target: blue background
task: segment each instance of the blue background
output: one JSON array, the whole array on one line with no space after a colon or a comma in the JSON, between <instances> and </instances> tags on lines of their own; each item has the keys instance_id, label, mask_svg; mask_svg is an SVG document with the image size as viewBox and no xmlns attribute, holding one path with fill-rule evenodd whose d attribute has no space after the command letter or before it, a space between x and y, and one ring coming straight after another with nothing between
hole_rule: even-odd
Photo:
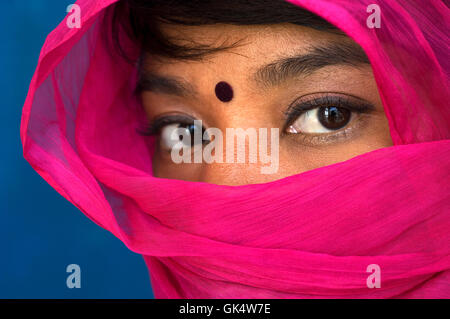
<instances>
[{"instance_id":1,"label":"blue background","mask_svg":"<svg viewBox=\"0 0 450 319\"><path fill-rule=\"evenodd\" d=\"M2 0L2 14L0 18L1 46L0 54L1 86L1 108L4 112L1 118L0 135L2 145L0 172L0 198L2 205L0 220L0 298L153 298L148 272L142 257L130 251L113 235L97 226L61 196L42 179L23 158L19 132L21 112L32 76L36 66L40 50L48 33L56 27L65 17L67 6L76 1L52 0ZM69 289L66 285L67 274L66 267L70 264L78 264L81 268L81 288Z\"/></svg>"}]
</instances>

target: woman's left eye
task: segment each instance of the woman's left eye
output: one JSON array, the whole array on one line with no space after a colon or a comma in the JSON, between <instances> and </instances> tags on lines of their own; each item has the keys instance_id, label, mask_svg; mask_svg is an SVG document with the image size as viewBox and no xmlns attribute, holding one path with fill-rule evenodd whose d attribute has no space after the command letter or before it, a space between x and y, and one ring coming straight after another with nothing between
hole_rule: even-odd
<instances>
[{"instance_id":1,"label":"woman's left eye","mask_svg":"<svg viewBox=\"0 0 450 319\"><path fill-rule=\"evenodd\" d=\"M326 133L338 130L344 128L349 123L353 116L352 111L349 110L343 107L333 106L324 106L320 107L317 107L304 112L298 116L292 124L287 127L287 133L304 133L309 134Z\"/></svg>"}]
</instances>

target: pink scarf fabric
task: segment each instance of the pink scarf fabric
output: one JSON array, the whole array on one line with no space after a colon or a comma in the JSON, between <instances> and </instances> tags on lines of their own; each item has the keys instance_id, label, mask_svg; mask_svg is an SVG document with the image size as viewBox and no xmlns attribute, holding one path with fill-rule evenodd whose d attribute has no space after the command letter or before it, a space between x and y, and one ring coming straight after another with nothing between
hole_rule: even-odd
<instances>
[{"instance_id":1,"label":"pink scarf fabric","mask_svg":"<svg viewBox=\"0 0 450 319\"><path fill-rule=\"evenodd\" d=\"M143 255L148 266L155 298L450 298L450 118L448 76L450 70L448 52L449 9L440 1L396 0L290 0L295 4L318 14L341 29L362 46L370 59L388 119L394 146L373 151L340 163L323 167L268 183L239 186L225 186L156 178L152 176L152 141L136 134L136 124L143 114L133 94L136 68L112 54L103 39L101 19L115 0L80 0L82 29L69 29L64 21L47 37L23 110L21 134L25 158L44 179L92 220L118 237L131 250ZM377 3L381 9L381 28L367 28L367 5ZM367 267L373 264L380 266L381 288L367 288ZM130 43L128 48L137 55L139 50Z\"/></svg>"}]
</instances>

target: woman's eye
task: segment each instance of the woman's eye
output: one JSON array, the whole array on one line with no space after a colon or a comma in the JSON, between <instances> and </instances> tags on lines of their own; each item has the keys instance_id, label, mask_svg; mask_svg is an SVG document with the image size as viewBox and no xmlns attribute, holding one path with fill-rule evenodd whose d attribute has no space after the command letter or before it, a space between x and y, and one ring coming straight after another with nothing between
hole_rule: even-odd
<instances>
[{"instance_id":1,"label":"woman's eye","mask_svg":"<svg viewBox=\"0 0 450 319\"><path fill-rule=\"evenodd\" d=\"M303 112L287 129L287 133L301 133L312 134L332 132L340 129L346 126L350 121L352 117L352 112L346 108L333 106L326 106L324 107L319 107Z\"/></svg>"},{"instance_id":2,"label":"woman's eye","mask_svg":"<svg viewBox=\"0 0 450 319\"><path fill-rule=\"evenodd\" d=\"M199 142L203 144L210 140L204 138L200 141L196 141L194 133L199 129L203 138L204 136L204 128L192 124L174 123L163 126L160 132L160 145L166 150L170 151L176 146L183 146L178 143L182 143L183 145L192 147Z\"/></svg>"}]
</instances>

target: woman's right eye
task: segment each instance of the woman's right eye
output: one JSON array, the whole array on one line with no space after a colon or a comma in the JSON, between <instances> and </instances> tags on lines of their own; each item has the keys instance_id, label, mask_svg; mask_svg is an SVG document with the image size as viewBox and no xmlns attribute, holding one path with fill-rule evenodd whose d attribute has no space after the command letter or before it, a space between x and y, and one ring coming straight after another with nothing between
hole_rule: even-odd
<instances>
[{"instance_id":1,"label":"woman's right eye","mask_svg":"<svg viewBox=\"0 0 450 319\"><path fill-rule=\"evenodd\" d=\"M205 130L201 127L195 124L175 123L171 124L165 125L161 128L160 133L160 144L163 149L170 151L175 147L189 146L192 147L200 142L203 144L209 143L209 139L204 139L204 134ZM201 132L202 139L201 141L197 141L194 134L199 131Z\"/></svg>"}]
</instances>

